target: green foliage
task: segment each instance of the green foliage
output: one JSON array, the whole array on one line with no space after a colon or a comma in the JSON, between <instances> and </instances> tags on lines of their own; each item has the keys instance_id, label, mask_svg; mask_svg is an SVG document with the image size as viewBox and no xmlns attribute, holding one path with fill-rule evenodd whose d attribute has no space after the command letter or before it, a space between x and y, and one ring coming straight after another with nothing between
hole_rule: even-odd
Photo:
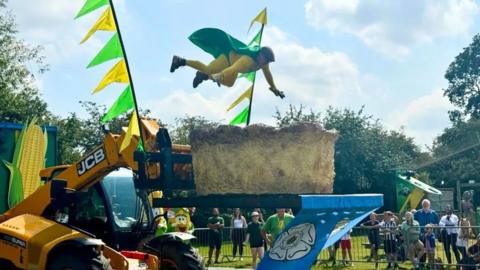
<instances>
[{"instance_id":1,"label":"green foliage","mask_svg":"<svg viewBox=\"0 0 480 270\"><path fill-rule=\"evenodd\" d=\"M432 153L436 161L427 168L431 178L437 184L444 180L446 186L454 187L457 180L464 182L471 180L480 181L480 176L479 172L480 164L480 120L472 119L455 123L452 127L445 129L443 133L437 137L433 145Z\"/></svg>"},{"instance_id":2,"label":"green foliage","mask_svg":"<svg viewBox=\"0 0 480 270\"><path fill-rule=\"evenodd\" d=\"M186 115L185 117L181 118L176 118L173 128L169 130L173 143L182 144L189 144L189 137L190 133L193 129L200 128L210 128L215 127L219 125L219 123L208 120L201 116L190 116Z\"/></svg>"},{"instance_id":3,"label":"green foliage","mask_svg":"<svg viewBox=\"0 0 480 270\"><path fill-rule=\"evenodd\" d=\"M277 111L275 118L279 126L287 126L299 122L312 122L322 124L328 129L338 130L339 136L335 146L335 172L334 193L342 194L374 192L385 193L392 189L393 184L388 176L388 172L410 163L424 155L414 143L413 139L407 136L401 131L386 130L379 121L364 113L363 108L358 111L347 109L339 109L329 108L323 116L312 111L305 113L304 107L290 106L289 110L284 113Z\"/></svg>"},{"instance_id":4,"label":"green foliage","mask_svg":"<svg viewBox=\"0 0 480 270\"><path fill-rule=\"evenodd\" d=\"M28 66L38 66L40 73L45 71L46 67L43 63L43 58L40 54L40 47L32 47L27 45L16 37L16 31L13 17L5 8L6 1L1 0L0 3L0 103L0 121L25 122L29 119L36 117L41 121L46 119L50 114L47 109L47 104L43 101L39 92L34 84L35 78L28 68Z\"/></svg>"},{"instance_id":5,"label":"green foliage","mask_svg":"<svg viewBox=\"0 0 480 270\"><path fill-rule=\"evenodd\" d=\"M462 115L476 118L480 118L480 35L476 34L473 38L473 42L461 52L449 66L444 77L448 80L448 88L444 90L444 94L449 98L450 102L459 107L462 111L453 111L449 114L452 121L458 121Z\"/></svg>"},{"instance_id":6,"label":"green foliage","mask_svg":"<svg viewBox=\"0 0 480 270\"><path fill-rule=\"evenodd\" d=\"M291 125L298 122L317 123L321 123L321 113L316 113L311 110L309 112L305 112L305 108L302 104L298 108L290 103L288 110L282 114L277 108L277 110L274 116L276 120L276 125L281 128Z\"/></svg>"}]
</instances>

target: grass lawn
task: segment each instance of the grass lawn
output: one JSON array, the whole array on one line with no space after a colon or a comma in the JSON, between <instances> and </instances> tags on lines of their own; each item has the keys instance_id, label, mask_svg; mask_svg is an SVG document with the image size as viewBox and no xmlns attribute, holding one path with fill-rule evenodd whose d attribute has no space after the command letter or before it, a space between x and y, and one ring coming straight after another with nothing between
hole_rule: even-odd
<instances>
[{"instance_id":1,"label":"grass lawn","mask_svg":"<svg viewBox=\"0 0 480 270\"><path fill-rule=\"evenodd\" d=\"M334 270L339 269L361 269L359 270L375 269L375 263L366 261L370 254L370 250L361 244L369 242L366 236L352 236L352 255L355 262L353 267L351 266L339 266L342 257L341 250L337 250L337 266L332 266L331 261L327 264L323 263L319 263L311 268L312 270L317 269L330 269ZM220 256L220 263L212 265L210 266L219 267L244 268L251 268L252 266L250 248L248 247L244 247L244 255L245 257L243 261L238 261L238 256L236 261L232 261L232 252L233 248L231 242L223 242L222 247L222 252ZM446 262L443 247L441 243L437 243L437 249L436 257L440 257L445 264ZM379 253L380 261L378 265L378 269L385 269L387 265L384 258L384 252L380 248ZM208 258L208 246L196 246L199 250L199 252L206 261ZM328 259L328 253L324 250L318 256L319 261ZM400 265L406 269L411 269L412 265L408 262Z\"/></svg>"}]
</instances>

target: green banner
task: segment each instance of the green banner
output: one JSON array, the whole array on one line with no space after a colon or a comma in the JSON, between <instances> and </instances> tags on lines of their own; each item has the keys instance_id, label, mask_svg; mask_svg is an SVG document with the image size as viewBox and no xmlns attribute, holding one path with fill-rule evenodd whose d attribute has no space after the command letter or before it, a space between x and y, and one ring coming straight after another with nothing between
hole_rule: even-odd
<instances>
[{"instance_id":1,"label":"green banner","mask_svg":"<svg viewBox=\"0 0 480 270\"><path fill-rule=\"evenodd\" d=\"M75 19L80 17L93 11L105 5L107 5L109 4L109 0L87 0L87 1L83 6L76 16Z\"/></svg>"},{"instance_id":2,"label":"green banner","mask_svg":"<svg viewBox=\"0 0 480 270\"><path fill-rule=\"evenodd\" d=\"M101 120L102 124L103 123L107 122L120 115L127 112L135 107L132 92L131 87L129 84L127 87L117 99L105 115Z\"/></svg>"},{"instance_id":3,"label":"green banner","mask_svg":"<svg viewBox=\"0 0 480 270\"><path fill-rule=\"evenodd\" d=\"M112 37L100 51L88 65L87 68L89 68L103 63L110 60L117 58L123 57L123 53L118 33L115 33Z\"/></svg>"},{"instance_id":4,"label":"green banner","mask_svg":"<svg viewBox=\"0 0 480 270\"><path fill-rule=\"evenodd\" d=\"M247 123L247 121L249 113L249 108L248 106L230 122L230 125L235 125L240 124Z\"/></svg>"}]
</instances>

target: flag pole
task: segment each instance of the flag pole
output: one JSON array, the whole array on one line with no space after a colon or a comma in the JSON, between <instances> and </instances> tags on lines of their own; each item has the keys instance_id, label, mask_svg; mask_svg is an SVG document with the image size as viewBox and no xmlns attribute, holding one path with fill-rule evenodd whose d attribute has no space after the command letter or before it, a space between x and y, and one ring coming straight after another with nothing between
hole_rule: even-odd
<instances>
[{"instance_id":1,"label":"flag pole","mask_svg":"<svg viewBox=\"0 0 480 270\"><path fill-rule=\"evenodd\" d=\"M249 108L247 119L247 121L246 126L248 126L250 124L251 114L252 113L251 108L252 110L253 96L254 90L256 78L256 72L255 75L253 79L252 85L252 89L250 97ZM263 36L264 24L262 24L260 32L260 36L259 45L261 48L261 43Z\"/></svg>"},{"instance_id":2,"label":"flag pole","mask_svg":"<svg viewBox=\"0 0 480 270\"><path fill-rule=\"evenodd\" d=\"M141 118L139 112L138 105L136 97L136 93L134 87L127 56L122 37L114 6L113 1L114 0L109 0L110 6L112 10L112 14L114 19L118 34L121 47L125 62L127 70L130 85L135 108L135 111L137 115L138 124L140 135L140 143L142 144L142 148L144 147L143 144L143 135L141 123Z\"/></svg>"}]
</instances>

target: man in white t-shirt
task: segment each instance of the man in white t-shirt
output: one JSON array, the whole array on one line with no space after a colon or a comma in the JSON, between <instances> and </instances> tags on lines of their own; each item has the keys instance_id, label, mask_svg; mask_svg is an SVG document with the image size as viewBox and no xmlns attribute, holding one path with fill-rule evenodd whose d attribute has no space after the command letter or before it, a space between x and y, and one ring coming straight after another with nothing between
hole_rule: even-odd
<instances>
[{"instance_id":1,"label":"man in white t-shirt","mask_svg":"<svg viewBox=\"0 0 480 270\"><path fill-rule=\"evenodd\" d=\"M441 234L444 250L447 258L448 263L450 264L452 263L451 256L451 248L455 256L457 262L460 261L459 251L456 244L458 235L458 227L459 221L458 216L454 214L451 206L447 206L447 214L441 217L439 225L442 229Z\"/></svg>"}]
</instances>

